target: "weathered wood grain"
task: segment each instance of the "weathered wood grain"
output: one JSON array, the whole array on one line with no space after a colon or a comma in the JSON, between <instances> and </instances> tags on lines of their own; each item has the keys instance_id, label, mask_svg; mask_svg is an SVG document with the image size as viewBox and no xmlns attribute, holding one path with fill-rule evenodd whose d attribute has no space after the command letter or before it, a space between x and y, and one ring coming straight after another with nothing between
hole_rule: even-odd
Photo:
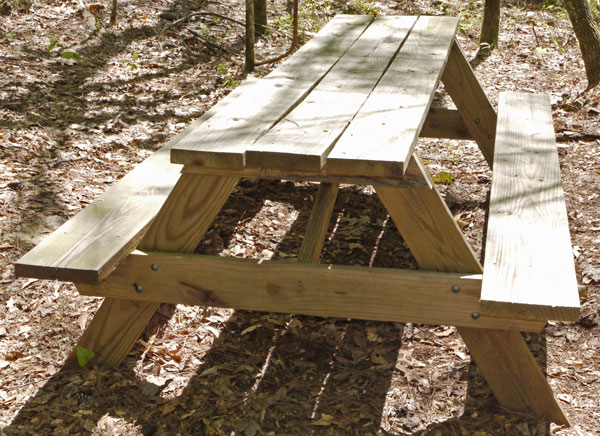
<instances>
[{"instance_id":1,"label":"weathered wood grain","mask_svg":"<svg viewBox=\"0 0 600 436\"><path fill-rule=\"evenodd\" d=\"M485 255L484 282L481 299L486 312L554 320L575 321L579 319L579 297L572 252L568 223L549 98L542 95L515 93L500 93L499 110Z\"/></svg>"},{"instance_id":2,"label":"weathered wood grain","mask_svg":"<svg viewBox=\"0 0 600 436\"><path fill-rule=\"evenodd\" d=\"M16 275L20 277L30 277L86 283L98 283L108 275L120 261L135 248L178 180L180 176L181 165L171 164L169 154L172 146L218 112L225 109L257 80L250 77L240 86L164 146L140 164L77 215L68 221L19 260L15 265Z\"/></svg>"},{"instance_id":3,"label":"weathered wood grain","mask_svg":"<svg viewBox=\"0 0 600 436\"><path fill-rule=\"evenodd\" d=\"M499 402L508 409L531 412L548 418L557 423L568 425L568 421L560 408L544 376L520 334L506 330L505 326L499 326L494 329L480 328L470 328L454 323L470 351L481 372L489 384ZM426 196L422 190L417 192L411 189L376 188L379 195L420 266L424 269L478 274L482 272L481 266L456 225L453 217L435 188ZM412 212L416 209L415 201L425 201L428 212L420 214ZM545 322L539 321L538 326L539 331L544 327ZM404 191L399 198L394 198L400 191ZM440 256L439 250L449 255ZM440 236L443 244L447 247L440 247ZM440 235L440 228L445 233ZM413 159L419 158L414 154Z\"/></svg>"},{"instance_id":4,"label":"weathered wood grain","mask_svg":"<svg viewBox=\"0 0 600 436\"><path fill-rule=\"evenodd\" d=\"M171 250L190 253L194 251L236 184L238 179L224 177L183 175L177 184L140 244L140 249L149 250ZM122 361L133 346L158 307L158 302L147 300L132 301L133 299L117 301L107 297L78 342L78 345L96 352L96 364L107 367L116 366ZM71 353L65 364L66 367L76 367L75 353ZM83 295L91 288L86 284L77 284L78 291ZM97 286L96 289L104 289L115 271L110 277ZM146 273L149 278L153 271L150 269Z\"/></svg>"},{"instance_id":5,"label":"weathered wood grain","mask_svg":"<svg viewBox=\"0 0 600 436\"><path fill-rule=\"evenodd\" d=\"M367 98L399 49L403 41L416 21L416 17L377 17L374 21L309 95L281 121L246 151L246 165L270 168L279 168L306 171L321 169L325 162L325 157L337 139L353 118Z\"/></svg>"},{"instance_id":6,"label":"weathered wood grain","mask_svg":"<svg viewBox=\"0 0 600 436\"><path fill-rule=\"evenodd\" d=\"M456 40L452 47L447 64L441 79L458 110L467 128L478 145L489 166L493 165L494 146L497 116L495 111L478 81L459 44Z\"/></svg>"},{"instance_id":7,"label":"weathered wood grain","mask_svg":"<svg viewBox=\"0 0 600 436\"><path fill-rule=\"evenodd\" d=\"M456 33L458 20L451 17L420 17L397 55L350 125L341 136L327 158L328 171L334 175L339 172L383 177L404 174L430 107Z\"/></svg>"},{"instance_id":8,"label":"weathered wood grain","mask_svg":"<svg viewBox=\"0 0 600 436\"><path fill-rule=\"evenodd\" d=\"M172 151L172 161L176 163L234 169L244 168L244 151L258 138L289 113L291 109L308 94L363 32L372 21L374 17L360 16L338 15L320 32L289 59L246 92L238 102L199 127L175 146Z\"/></svg>"},{"instance_id":9,"label":"weathered wood grain","mask_svg":"<svg viewBox=\"0 0 600 436\"><path fill-rule=\"evenodd\" d=\"M219 306L250 310L387 321L452 324L538 331L539 321L483 316L476 320L471 317L472 311L478 311L481 275L471 275L349 266L307 264L288 262L262 262L253 260L202 256L187 256L170 253L150 253L146 255L131 254L101 286L87 286L82 290L85 295L101 295L121 298L181 304ZM143 287L142 293L135 292L134 283ZM460 293L451 292L454 285L460 286ZM153 263L159 266L157 271L150 270Z\"/></svg>"}]
</instances>

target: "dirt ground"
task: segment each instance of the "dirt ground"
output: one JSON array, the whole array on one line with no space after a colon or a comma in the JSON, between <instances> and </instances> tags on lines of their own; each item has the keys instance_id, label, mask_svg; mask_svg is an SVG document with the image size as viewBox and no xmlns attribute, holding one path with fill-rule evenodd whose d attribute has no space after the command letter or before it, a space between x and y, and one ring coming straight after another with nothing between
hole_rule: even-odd
<instances>
[{"instance_id":1,"label":"dirt ground","mask_svg":"<svg viewBox=\"0 0 600 436\"><path fill-rule=\"evenodd\" d=\"M60 371L61 365L99 306L100 299L81 297L70 283L15 278L13 264L28 250L244 80L242 26L214 16L197 16L179 21L195 11L213 12L241 20L244 9L242 1L139 0L121 1L117 25L109 28L110 1L34 1L29 13L1 17L0 30L0 434L15 435L360 435L600 435L600 252L600 90L583 93L586 83L577 43L564 10L552 3L503 2L500 48L486 58L475 57L483 2L464 1L330 2L319 0L302 2L303 37L308 38L336 13L445 14L460 17L459 39L493 105L502 90L550 93L582 304L581 321L575 324L549 322L542 335L525 336L573 426L565 428L499 407L454 327L370 322L246 312L206 307L163 306L123 364L116 369L85 368L77 371ZM312 183L242 181L199 248L202 253L261 258L287 258L296 256L317 187ZM321 261L331 263L413 268L417 265L370 187L342 186ZM491 175L476 145L467 141L421 140L418 149L468 240L480 256ZM261 60L283 52L289 43L285 0L268 0L269 22L278 31L258 40L257 57ZM259 67L254 75L262 76L276 65ZM449 102L442 92L437 103Z\"/></svg>"}]
</instances>

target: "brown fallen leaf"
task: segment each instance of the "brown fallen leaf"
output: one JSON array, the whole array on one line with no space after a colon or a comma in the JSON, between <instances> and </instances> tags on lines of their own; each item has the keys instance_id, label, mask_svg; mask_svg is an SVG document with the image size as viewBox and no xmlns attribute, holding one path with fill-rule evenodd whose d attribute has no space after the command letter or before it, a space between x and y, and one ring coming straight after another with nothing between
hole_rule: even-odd
<instances>
[{"instance_id":1,"label":"brown fallen leaf","mask_svg":"<svg viewBox=\"0 0 600 436\"><path fill-rule=\"evenodd\" d=\"M253 325L249 327L248 327L241 332L241 335L244 335L253 331L262 326L262 324L260 323Z\"/></svg>"},{"instance_id":2,"label":"brown fallen leaf","mask_svg":"<svg viewBox=\"0 0 600 436\"><path fill-rule=\"evenodd\" d=\"M312 422L311 425L322 426L328 426L332 424L333 424L334 418L333 416L325 414L322 414L320 418L317 420Z\"/></svg>"},{"instance_id":3,"label":"brown fallen leaf","mask_svg":"<svg viewBox=\"0 0 600 436\"><path fill-rule=\"evenodd\" d=\"M371 353L370 358L373 363L384 365L388 364L388 362L386 359L379 355L377 353L378 348L374 347Z\"/></svg>"}]
</instances>

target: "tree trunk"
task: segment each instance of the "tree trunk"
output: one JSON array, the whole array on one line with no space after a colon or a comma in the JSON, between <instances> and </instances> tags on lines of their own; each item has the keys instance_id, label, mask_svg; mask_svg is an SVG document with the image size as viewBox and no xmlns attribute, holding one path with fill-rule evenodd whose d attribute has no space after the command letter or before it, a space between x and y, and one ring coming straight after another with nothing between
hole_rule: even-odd
<instances>
[{"instance_id":1,"label":"tree trunk","mask_svg":"<svg viewBox=\"0 0 600 436\"><path fill-rule=\"evenodd\" d=\"M483 50L486 51L497 47L498 43L500 12L500 0L485 0L484 14L481 33L479 43L484 45Z\"/></svg>"},{"instance_id":2,"label":"tree trunk","mask_svg":"<svg viewBox=\"0 0 600 436\"><path fill-rule=\"evenodd\" d=\"M568 13L578 40L585 66L588 83L587 91L600 83L600 31L593 17L587 0L563 0Z\"/></svg>"},{"instance_id":3,"label":"tree trunk","mask_svg":"<svg viewBox=\"0 0 600 436\"><path fill-rule=\"evenodd\" d=\"M31 5L31 0L0 0L0 15L9 15L13 12L27 12Z\"/></svg>"},{"instance_id":4,"label":"tree trunk","mask_svg":"<svg viewBox=\"0 0 600 436\"><path fill-rule=\"evenodd\" d=\"M117 14L117 9L118 7L117 0L112 0L112 6L110 18L109 25L112 26L116 24Z\"/></svg>"},{"instance_id":5,"label":"tree trunk","mask_svg":"<svg viewBox=\"0 0 600 436\"><path fill-rule=\"evenodd\" d=\"M254 0L246 0L246 8L245 41L245 60L244 71L249 72L254 71L255 63L255 59L254 48L255 44L254 21Z\"/></svg>"},{"instance_id":6,"label":"tree trunk","mask_svg":"<svg viewBox=\"0 0 600 436\"><path fill-rule=\"evenodd\" d=\"M254 0L254 15L255 31L256 35L263 35L265 32L265 27L263 27L267 25L267 9L266 0Z\"/></svg>"}]
</instances>

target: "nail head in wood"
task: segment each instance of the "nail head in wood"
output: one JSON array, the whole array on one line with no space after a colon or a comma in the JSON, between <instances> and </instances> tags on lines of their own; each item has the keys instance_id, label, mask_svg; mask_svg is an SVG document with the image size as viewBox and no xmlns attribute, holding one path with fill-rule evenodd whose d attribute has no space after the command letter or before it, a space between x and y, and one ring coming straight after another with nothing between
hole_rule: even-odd
<instances>
[{"instance_id":1,"label":"nail head in wood","mask_svg":"<svg viewBox=\"0 0 600 436\"><path fill-rule=\"evenodd\" d=\"M460 287L457 285L455 285L451 287L452 291L452 292L457 293L460 291Z\"/></svg>"},{"instance_id":2,"label":"nail head in wood","mask_svg":"<svg viewBox=\"0 0 600 436\"><path fill-rule=\"evenodd\" d=\"M474 319L478 319L480 316L479 312L473 312L472 314L472 318Z\"/></svg>"},{"instance_id":3,"label":"nail head in wood","mask_svg":"<svg viewBox=\"0 0 600 436\"><path fill-rule=\"evenodd\" d=\"M475 123L478 124L480 123L480 119L475 119Z\"/></svg>"},{"instance_id":4,"label":"nail head in wood","mask_svg":"<svg viewBox=\"0 0 600 436\"><path fill-rule=\"evenodd\" d=\"M143 287L140 285L134 283L134 288L136 292L141 293L143 291Z\"/></svg>"},{"instance_id":5,"label":"nail head in wood","mask_svg":"<svg viewBox=\"0 0 600 436\"><path fill-rule=\"evenodd\" d=\"M151 268L153 271L157 271L159 268L158 264L153 264L152 263Z\"/></svg>"}]
</instances>

